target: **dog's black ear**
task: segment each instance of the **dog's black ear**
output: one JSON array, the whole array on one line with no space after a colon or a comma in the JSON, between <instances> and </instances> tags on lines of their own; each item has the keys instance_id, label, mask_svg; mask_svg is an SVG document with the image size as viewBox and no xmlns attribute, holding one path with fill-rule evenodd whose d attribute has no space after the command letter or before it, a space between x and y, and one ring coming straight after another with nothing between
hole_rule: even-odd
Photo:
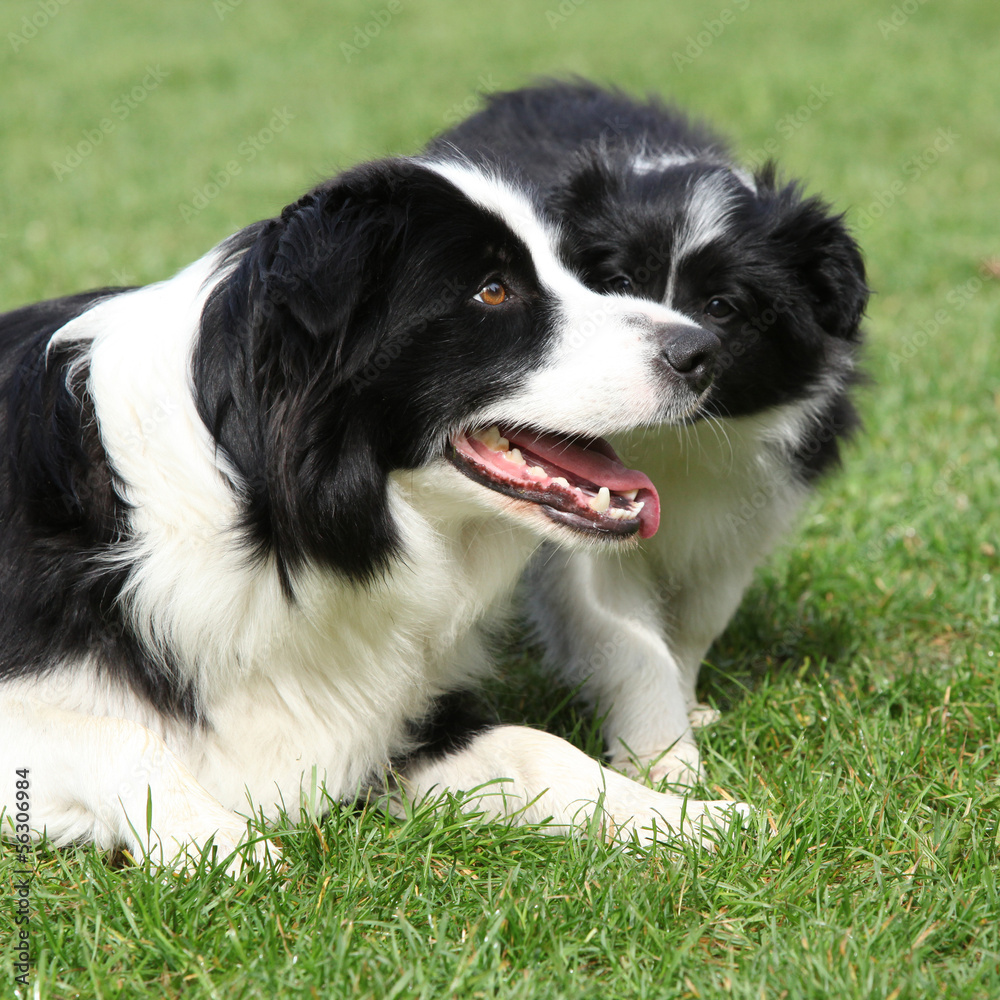
<instances>
[{"instance_id":1,"label":"dog's black ear","mask_svg":"<svg viewBox=\"0 0 1000 1000\"><path fill-rule=\"evenodd\" d=\"M767 165L757 177L758 189L773 215L771 237L781 248L783 257L794 269L795 275L808 291L812 299L814 313L821 328L832 336L852 341L860 340L860 324L871 292L866 281L865 265L858 245L846 227L843 215L834 213L824 201L816 197L803 198L797 184L778 185L773 165Z\"/></svg>"},{"instance_id":2,"label":"dog's black ear","mask_svg":"<svg viewBox=\"0 0 1000 1000\"><path fill-rule=\"evenodd\" d=\"M413 168L405 161L366 165L314 190L283 211L270 253L265 248L257 306L261 316L281 324L285 349L295 340L309 357L318 352L329 359L331 351L336 361L330 373L338 382L348 380L369 361L378 346L374 324L363 322L379 297L385 295L388 263L406 227L407 212L404 185Z\"/></svg>"},{"instance_id":3,"label":"dog's black ear","mask_svg":"<svg viewBox=\"0 0 1000 1000\"><path fill-rule=\"evenodd\" d=\"M414 168L406 161L385 161L362 166L318 187L284 210L280 217L252 226L233 237L223 251L236 264L214 289L203 312L197 354L199 407L206 422L220 442L226 438L226 425L250 420L260 390L287 400L322 369L328 389L344 383L370 360L378 345L376 324L364 321L364 312L386 292L382 280L394 246L406 222L406 177Z\"/></svg>"},{"instance_id":4,"label":"dog's black ear","mask_svg":"<svg viewBox=\"0 0 1000 1000\"><path fill-rule=\"evenodd\" d=\"M365 408L371 401L356 394L350 381L379 351L382 315L413 200L412 165L405 161L386 161L361 166L312 191L275 218L238 234L228 247L236 266L217 286L205 307L194 365L199 412L240 477L247 504L244 520L248 544L261 555L273 554L289 592L292 569L308 561L335 567L354 580L367 580L385 567L399 540L386 502L387 469L380 452L378 415Z\"/></svg>"}]
</instances>

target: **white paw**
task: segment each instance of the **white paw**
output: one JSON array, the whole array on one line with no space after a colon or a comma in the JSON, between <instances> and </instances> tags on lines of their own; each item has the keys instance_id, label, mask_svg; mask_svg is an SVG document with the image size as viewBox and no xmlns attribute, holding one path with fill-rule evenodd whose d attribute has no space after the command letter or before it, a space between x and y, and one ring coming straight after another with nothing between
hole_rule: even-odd
<instances>
[{"instance_id":1,"label":"white paw","mask_svg":"<svg viewBox=\"0 0 1000 1000\"><path fill-rule=\"evenodd\" d=\"M698 801L662 794L660 801L631 817L618 827L617 835L626 839L635 838L642 845L661 844L678 839L714 850L719 836L731 825L744 826L753 811L747 804L725 800Z\"/></svg>"},{"instance_id":2,"label":"white paw","mask_svg":"<svg viewBox=\"0 0 1000 1000\"><path fill-rule=\"evenodd\" d=\"M665 781L669 785L676 786L683 789L693 787L705 778L698 749L694 743L686 740L681 740L668 750L644 754L633 754L617 758L612 762L611 766L632 778L655 785Z\"/></svg>"},{"instance_id":3,"label":"white paw","mask_svg":"<svg viewBox=\"0 0 1000 1000\"><path fill-rule=\"evenodd\" d=\"M211 856L207 858L213 865L226 861L225 871L231 878L238 878L248 869L264 867L279 860L280 850L274 843L255 837L254 831L249 829L246 820L234 813L227 813L201 824L198 828L187 832L183 839L174 836L170 838L165 854L169 856L171 847L175 849L173 858L168 862L173 869L186 872L196 868L205 853L207 845L211 842ZM248 844L248 835L254 840Z\"/></svg>"},{"instance_id":4,"label":"white paw","mask_svg":"<svg viewBox=\"0 0 1000 1000\"><path fill-rule=\"evenodd\" d=\"M675 794L655 791L611 771L604 778L605 794L603 804L608 832L618 838L637 839L640 844L662 843L679 839L713 848L720 832L733 823L743 824L750 811L749 807L741 803L725 800L701 801Z\"/></svg>"},{"instance_id":5,"label":"white paw","mask_svg":"<svg viewBox=\"0 0 1000 1000\"><path fill-rule=\"evenodd\" d=\"M154 808L152 829L132 832L129 845L135 857L148 856L154 864L181 873L190 874L196 870L203 859L213 865L226 862L225 872L236 879L249 867L259 867L279 861L281 853L276 844L257 837L245 818L227 810L212 799L209 804L204 802L186 803L184 808L158 819ZM255 841L248 844L248 835ZM206 855L210 845L211 853Z\"/></svg>"},{"instance_id":6,"label":"white paw","mask_svg":"<svg viewBox=\"0 0 1000 1000\"><path fill-rule=\"evenodd\" d=\"M692 729L697 730L714 724L721 719L721 713L717 710L708 705L701 703L697 703L688 711L689 722Z\"/></svg>"}]
</instances>

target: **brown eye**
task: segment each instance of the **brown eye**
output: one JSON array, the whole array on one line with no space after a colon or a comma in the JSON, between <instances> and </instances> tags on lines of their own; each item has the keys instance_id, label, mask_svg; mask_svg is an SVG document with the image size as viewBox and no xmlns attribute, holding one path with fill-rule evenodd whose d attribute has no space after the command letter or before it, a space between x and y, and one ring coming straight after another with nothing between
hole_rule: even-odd
<instances>
[{"instance_id":1,"label":"brown eye","mask_svg":"<svg viewBox=\"0 0 1000 1000\"><path fill-rule=\"evenodd\" d=\"M719 297L715 297L708 302L704 309L705 314L716 320L725 320L734 316L736 312L735 307L726 299Z\"/></svg>"},{"instance_id":2,"label":"brown eye","mask_svg":"<svg viewBox=\"0 0 1000 1000\"><path fill-rule=\"evenodd\" d=\"M480 290L473 298L490 306L495 306L504 302L508 296L508 292L504 285L496 281L492 281L483 286Z\"/></svg>"}]
</instances>

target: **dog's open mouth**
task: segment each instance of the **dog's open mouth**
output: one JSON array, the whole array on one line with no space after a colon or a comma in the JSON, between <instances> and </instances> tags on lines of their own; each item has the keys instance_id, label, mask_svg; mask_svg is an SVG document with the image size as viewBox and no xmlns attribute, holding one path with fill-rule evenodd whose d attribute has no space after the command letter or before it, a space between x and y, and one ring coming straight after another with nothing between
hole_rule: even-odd
<instances>
[{"instance_id":1,"label":"dog's open mouth","mask_svg":"<svg viewBox=\"0 0 1000 1000\"><path fill-rule=\"evenodd\" d=\"M452 436L447 457L461 472L488 488L517 499L539 505L552 520L585 533L607 536L653 536L659 525L659 497L647 475L625 467L609 443L600 438L583 439L544 432L503 430L497 426Z\"/></svg>"}]
</instances>

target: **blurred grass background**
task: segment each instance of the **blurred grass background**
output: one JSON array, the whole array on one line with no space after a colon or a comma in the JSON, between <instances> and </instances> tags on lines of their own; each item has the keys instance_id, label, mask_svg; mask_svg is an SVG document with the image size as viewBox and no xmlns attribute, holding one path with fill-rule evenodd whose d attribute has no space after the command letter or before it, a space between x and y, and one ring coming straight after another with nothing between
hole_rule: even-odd
<instances>
[{"instance_id":1,"label":"blurred grass background","mask_svg":"<svg viewBox=\"0 0 1000 1000\"><path fill-rule=\"evenodd\" d=\"M42 996L181 995L592 996L999 996L997 718L1000 358L1000 210L997 193L1000 8L990 0L903 3L598 0L474 5L453 0L342 2L3 0L0 17L0 309L93 286L163 279L245 223L274 214L318 180L363 159L418 150L429 137L476 108L481 94L546 75L580 74L637 92L655 91L710 119L751 163L768 155L846 212L865 250L873 288L866 364L874 379L861 397L867 427L809 511L796 538L761 572L736 620L712 652L703 694L728 710L723 722L703 735L712 782L760 807L759 825L717 857L691 851L678 864L593 845L584 847L422 815L405 824L336 813L324 826L285 839L292 864L281 892L264 878L242 889L212 877L164 888L138 870L110 871L94 852L38 853L33 987ZM546 722L596 750L592 720L571 710L541 711L559 699L532 673L530 651L512 661L497 693L507 717ZM4 976L11 970L9 915L0 902Z\"/></svg>"}]
</instances>

